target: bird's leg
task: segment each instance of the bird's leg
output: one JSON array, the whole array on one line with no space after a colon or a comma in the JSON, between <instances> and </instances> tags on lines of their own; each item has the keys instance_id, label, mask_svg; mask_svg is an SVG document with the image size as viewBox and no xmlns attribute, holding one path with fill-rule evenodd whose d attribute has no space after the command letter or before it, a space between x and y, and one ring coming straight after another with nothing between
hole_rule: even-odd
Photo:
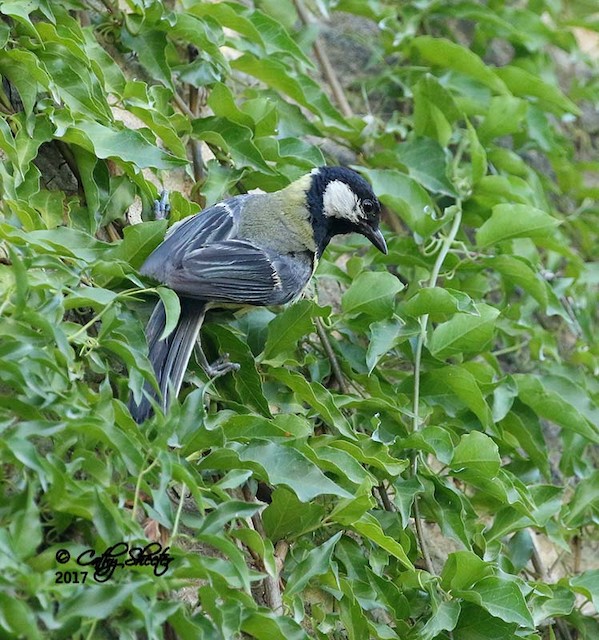
<instances>
[{"instance_id":1,"label":"bird's leg","mask_svg":"<svg viewBox=\"0 0 599 640\"><path fill-rule=\"evenodd\" d=\"M229 361L229 354L224 354L212 364L209 363L203 351L201 344L201 335L198 331L196 342L196 354L200 365L209 378L214 378L219 377L228 373L231 371L236 371L240 369L240 365ZM205 305L201 313L201 325L203 323L206 312L206 308Z\"/></svg>"},{"instance_id":2,"label":"bird's leg","mask_svg":"<svg viewBox=\"0 0 599 640\"><path fill-rule=\"evenodd\" d=\"M168 190L162 190L160 193L160 197L158 200L154 200L154 215L156 220L167 219L171 209L169 201L169 194Z\"/></svg>"},{"instance_id":3,"label":"bird's leg","mask_svg":"<svg viewBox=\"0 0 599 640\"><path fill-rule=\"evenodd\" d=\"M240 367L239 363L229 362L229 354L224 354L212 364L208 363L207 359L202 349L199 336L196 344L198 360L200 365L207 375L211 378L219 377L228 373L231 371L238 371Z\"/></svg>"}]
</instances>

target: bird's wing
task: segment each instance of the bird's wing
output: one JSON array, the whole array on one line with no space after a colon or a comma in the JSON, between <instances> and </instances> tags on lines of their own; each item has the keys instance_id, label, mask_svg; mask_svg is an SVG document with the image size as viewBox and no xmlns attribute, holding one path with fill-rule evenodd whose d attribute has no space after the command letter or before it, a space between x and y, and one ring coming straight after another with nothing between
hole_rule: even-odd
<instances>
[{"instance_id":1,"label":"bird's wing","mask_svg":"<svg viewBox=\"0 0 599 640\"><path fill-rule=\"evenodd\" d=\"M273 305L284 304L298 295L311 277L314 265L313 255L310 251L292 255L281 255L243 239L236 239L240 217L247 200L256 196L243 194L187 218L172 227L163 241L148 258L141 269L141 273L162 282L180 295L210 302L259 305Z\"/></svg>"},{"instance_id":2,"label":"bird's wing","mask_svg":"<svg viewBox=\"0 0 599 640\"><path fill-rule=\"evenodd\" d=\"M228 239L235 236L237 230L240 211L247 196L239 196L226 202L215 205L197 214L188 217L173 225L167 233L163 241L152 253L147 259L140 270L143 274L165 283L167 274L181 263L189 253L203 246Z\"/></svg>"},{"instance_id":3,"label":"bird's wing","mask_svg":"<svg viewBox=\"0 0 599 640\"><path fill-rule=\"evenodd\" d=\"M179 294L197 299L215 302L261 305L277 304L282 288L282 282L274 258L266 251L247 241L241 240L226 240L195 249L186 253L180 265L169 273L165 283Z\"/></svg>"}]
</instances>

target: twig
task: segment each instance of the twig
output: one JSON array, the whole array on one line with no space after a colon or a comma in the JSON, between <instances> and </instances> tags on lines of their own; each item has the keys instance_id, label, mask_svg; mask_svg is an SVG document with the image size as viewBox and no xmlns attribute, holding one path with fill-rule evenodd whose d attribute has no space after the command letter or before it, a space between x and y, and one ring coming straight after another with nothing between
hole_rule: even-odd
<instances>
[{"instance_id":1,"label":"twig","mask_svg":"<svg viewBox=\"0 0 599 640\"><path fill-rule=\"evenodd\" d=\"M319 338L330 362L332 370L340 390L344 394L348 394L348 389L338 361L321 320L318 316L315 320L316 327Z\"/></svg>"},{"instance_id":2,"label":"twig","mask_svg":"<svg viewBox=\"0 0 599 640\"><path fill-rule=\"evenodd\" d=\"M276 613L281 613L283 609L282 595L280 585L280 580L278 574L275 576L266 575L263 581L265 601L271 610ZM257 533L263 538L267 538L260 515L257 513L251 517L252 523ZM256 502L255 498L250 492L246 484L243 489L244 498L249 502Z\"/></svg>"},{"instance_id":3,"label":"twig","mask_svg":"<svg viewBox=\"0 0 599 640\"><path fill-rule=\"evenodd\" d=\"M354 115L336 74L332 66L320 37L316 37L313 46L314 51L324 77L329 85L334 98L342 113L346 117L351 117ZM304 6L302 0L294 0L294 5L301 20L308 27L311 22L309 13Z\"/></svg>"},{"instance_id":4,"label":"twig","mask_svg":"<svg viewBox=\"0 0 599 640\"><path fill-rule=\"evenodd\" d=\"M106 226L106 231L109 238L111 242L116 242L122 239L118 232L113 222L109 222Z\"/></svg>"},{"instance_id":5,"label":"twig","mask_svg":"<svg viewBox=\"0 0 599 640\"><path fill-rule=\"evenodd\" d=\"M377 489L384 507L386 511L394 513L395 509L389 498L386 488L382 482L378 485Z\"/></svg>"},{"instance_id":6,"label":"twig","mask_svg":"<svg viewBox=\"0 0 599 640\"><path fill-rule=\"evenodd\" d=\"M181 111L191 119L197 118L193 112L187 104L176 91L173 94L175 102Z\"/></svg>"},{"instance_id":7,"label":"twig","mask_svg":"<svg viewBox=\"0 0 599 640\"><path fill-rule=\"evenodd\" d=\"M416 347L414 370L414 375L415 379L414 386L413 432L419 431L419 409L420 387L421 365L422 348L426 338L426 334L429 317L429 314L425 314L421 318L420 322L421 328ZM428 285L430 287L435 287L438 280L441 268L460 227L462 217L461 200L456 203L457 209L452 226L448 235L445 239L436 259Z\"/></svg>"},{"instance_id":8,"label":"twig","mask_svg":"<svg viewBox=\"0 0 599 640\"><path fill-rule=\"evenodd\" d=\"M201 145L200 141L192 137L190 141L194 178L196 182L203 183L205 170L202 154ZM198 118L205 103L204 99L200 100L200 93L198 88L193 85L189 85L189 104L191 112L194 114L194 118ZM190 47L189 54L190 61L193 61L199 53L195 47Z\"/></svg>"},{"instance_id":9,"label":"twig","mask_svg":"<svg viewBox=\"0 0 599 640\"><path fill-rule=\"evenodd\" d=\"M414 500L413 510L414 512L414 519L418 541L423 557L427 571L433 576L436 575L430 554L428 550L428 545L424 533L420 512L418 501L418 496L416 496Z\"/></svg>"}]
</instances>

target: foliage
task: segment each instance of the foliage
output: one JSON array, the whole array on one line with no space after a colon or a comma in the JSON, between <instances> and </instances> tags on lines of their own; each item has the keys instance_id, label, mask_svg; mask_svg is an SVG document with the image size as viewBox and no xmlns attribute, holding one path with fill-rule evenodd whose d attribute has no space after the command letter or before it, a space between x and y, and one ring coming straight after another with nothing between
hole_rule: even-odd
<instances>
[{"instance_id":1,"label":"foliage","mask_svg":"<svg viewBox=\"0 0 599 640\"><path fill-rule=\"evenodd\" d=\"M574 37L574 27L598 28L589 3L554 0L395 3L390 0L320 2L319 10L347 12L377 22L376 36L349 43L357 60L349 93L358 115L342 115L319 81L310 48L317 31L299 24L291 2L163 2L91 3L6 0L0 2L0 74L5 82L0 97L1 379L0 627L2 637L118 638L282 638L523 639L599 637L599 568L564 570L556 582L539 562L534 539L542 535L563 555L592 535L599 514L598 324L598 233L593 139L579 128L584 109L599 99L599 86ZM202 140L214 155L199 176L198 190L207 204L249 188L276 189L325 161L323 141L332 139L351 153L388 210L388 256L377 255L362 239L347 237L330 248L317 273L318 291L339 287L342 299L306 300L276 314L264 309L207 324L202 336L214 353L227 351L242 370L211 383L193 366L180 404L138 428L126 410L127 397L152 376L143 334L144 300L159 294L176 317L173 295L141 281L136 270L165 233L165 222L149 220L121 232L125 211L141 198L147 211L156 195L152 176L190 166L187 151ZM57 551L103 550L121 540L143 545L158 537L175 558L163 576L144 565L121 568L105 583L73 584L82 569L73 561L58 565ZM73 180L62 185L49 174L48 152L71 168ZM555 59L566 57L578 70L560 90ZM313 328L319 321L343 372L340 379ZM199 206L173 194L174 218L197 211ZM190 90L208 96L200 114L180 97ZM272 489L266 504L252 496L266 484ZM58 570L70 575L71 584L57 584Z\"/></svg>"}]
</instances>

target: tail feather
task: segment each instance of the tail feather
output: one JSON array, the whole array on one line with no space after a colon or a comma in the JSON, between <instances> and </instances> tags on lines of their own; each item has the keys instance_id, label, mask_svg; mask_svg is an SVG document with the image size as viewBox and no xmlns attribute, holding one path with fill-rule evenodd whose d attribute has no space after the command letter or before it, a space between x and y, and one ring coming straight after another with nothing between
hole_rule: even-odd
<instances>
[{"instance_id":1,"label":"tail feather","mask_svg":"<svg viewBox=\"0 0 599 640\"><path fill-rule=\"evenodd\" d=\"M153 367L160 391L159 395L150 383L144 384L144 396L138 405L131 396L129 403L129 409L136 422L141 423L153 414L152 400L158 401L163 411L166 411L173 397L178 395L190 357L205 315L205 303L181 298L181 313L176 327L165 339L159 340L166 325L166 313L162 302L157 302L146 328L146 335L149 348L149 358Z\"/></svg>"}]
</instances>

